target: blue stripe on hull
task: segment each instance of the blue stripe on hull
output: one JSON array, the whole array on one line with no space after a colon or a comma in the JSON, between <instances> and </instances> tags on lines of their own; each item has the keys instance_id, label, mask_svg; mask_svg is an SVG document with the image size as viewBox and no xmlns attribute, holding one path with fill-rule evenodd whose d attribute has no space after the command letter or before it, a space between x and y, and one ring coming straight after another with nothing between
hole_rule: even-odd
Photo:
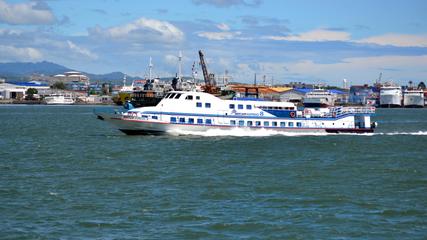
<instances>
[{"instance_id":1,"label":"blue stripe on hull","mask_svg":"<svg viewBox=\"0 0 427 240\"><path fill-rule=\"evenodd\" d=\"M345 114L335 117L331 117L313 118L315 117L307 118L302 118L294 117L296 118L284 117L265 116L243 115L230 115L208 114L189 113L177 112L167 112L149 111L145 111L147 112L142 112L142 114L162 115L177 116L183 116L204 117L229 118L238 118L259 119L263 119L261 120L270 119L295 120L309 120L324 121L324 120L328 121L340 119L350 116L355 116L355 114ZM363 115L370 116L373 114L357 114L359 115Z\"/></svg>"}]
</instances>

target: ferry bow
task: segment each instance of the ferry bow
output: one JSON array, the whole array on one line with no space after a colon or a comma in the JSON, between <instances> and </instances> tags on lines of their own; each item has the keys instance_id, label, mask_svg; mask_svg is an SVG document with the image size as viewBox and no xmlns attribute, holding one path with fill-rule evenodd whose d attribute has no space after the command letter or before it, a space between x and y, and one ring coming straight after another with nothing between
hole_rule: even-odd
<instances>
[{"instance_id":1,"label":"ferry bow","mask_svg":"<svg viewBox=\"0 0 427 240\"><path fill-rule=\"evenodd\" d=\"M163 99L155 107L144 107L131 109L125 112L119 112L114 114L102 113L95 113L99 119L107 121L114 125L117 129L127 134L159 134L177 131L205 131L211 129L227 129L242 128L250 130L269 129L276 131L290 132L317 133L369 133L373 132L377 124L371 121L371 115L375 113L375 107L341 107L319 108L308 108L298 109L294 103L286 102L260 101L239 99L231 100L224 100L210 94L202 92L172 91L165 95Z\"/></svg>"}]
</instances>

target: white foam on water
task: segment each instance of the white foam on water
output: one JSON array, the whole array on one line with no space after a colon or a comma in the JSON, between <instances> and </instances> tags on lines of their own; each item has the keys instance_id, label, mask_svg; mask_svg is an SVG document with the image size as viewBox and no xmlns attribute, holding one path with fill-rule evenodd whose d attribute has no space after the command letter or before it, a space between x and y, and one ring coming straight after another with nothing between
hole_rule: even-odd
<instances>
[{"instance_id":1,"label":"white foam on water","mask_svg":"<svg viewBox=\"0 0 427 240\"><path fill-rule=\"evenodd\" d=\"M420 131L416 132L396 132L380 133L375 133L375 135L392 135L390 136L397 135L408 135L423 136L427 136L427 131Z\"/></svg>"},{"instance_id":2,"label":"white foam on water","mask_svg":"<svg viewBox=\"0 0 427 240\"><path fill-rule=\"evenodd\" d=\"M337 135L335 134L331 134L324 132L315 133L311 132L287 132L268 129L259 129L253 130L241 128L235 128L231 129L209 129L206 131L197 131L177 130L173 130L168 132L169 134L176 135L191 135L209 137L225 136L244 137L263 137L279 135L280 136L318 136Z\"/></svg>"},{"instance_id":3,"label":"white foam on water","mask_svg":"<svg viewBox=\"0 0 427 240\"><path fill-rule=\"evenodd\" d=\"M198 131L180 130L178 129L167 132L172 135L188 135L208 137L232 136L235 137L257 137L280 136L298 137L305 136L369 136L381 136L404 135L427 136L427 131L409 132L392 132L380 133L382 132L374 133L339 133L313 132L288 132L262 128L254 130L252 129L239 128L225 129L217 129L213 128L205 131Z\"/></svg>"}]
</instances>

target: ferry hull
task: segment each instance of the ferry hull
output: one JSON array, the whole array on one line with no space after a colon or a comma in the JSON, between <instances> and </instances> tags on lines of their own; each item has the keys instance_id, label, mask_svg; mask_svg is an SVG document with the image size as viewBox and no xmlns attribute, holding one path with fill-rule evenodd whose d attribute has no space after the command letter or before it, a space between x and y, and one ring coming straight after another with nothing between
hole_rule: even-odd
<instances>
[{"instance_id":1,"label":"ferry hull","mask_svg":"<svg viewBox=\"0 0 427 240\"><path fill-rule=\"evenodd\" d=\"M398 95L381 95L380 98L380 107L392 108L397 107L401 107L401 97Z\"/></svg>"},{"instance_id":2,"label":"ferry hull","mask_svg":"<svg viewBox=\"0 0 427 240\"><path fill-rule=\"evenodd\" d=\"M301 133L305 134L328 133L370 133L374 132L374 128L303 128L299 128L259 127L244 127L232 126L210 125L183 124L147 121L143 120L133 120L123 119L110 114L110 116L99 114L98 119L104 120L114 125L120 131L128 135L151 135L174 134L178 134L188 132L204 132L211 129L220 129L228 130L238 128L254 131L263 129L286 133Z\"/></svg>"},{"instance_id":3,"label":"ferry hull","mask_svg":"<svg viewBox=\"0 0 427 240\"><path fill-rule=\"evenodd\" d=\"M420 108L424 107L424 98L421 96L411 96L405 95L404 98L404 104L403 104L405 108Z\"/></svg>"}]
</instances>

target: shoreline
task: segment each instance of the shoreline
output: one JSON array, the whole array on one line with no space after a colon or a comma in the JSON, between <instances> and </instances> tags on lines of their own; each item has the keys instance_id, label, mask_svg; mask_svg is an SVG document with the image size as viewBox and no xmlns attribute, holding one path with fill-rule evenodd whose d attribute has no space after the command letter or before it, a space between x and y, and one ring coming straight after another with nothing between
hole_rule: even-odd
<instances>
[{"instance_id":1,"label":"shoreline","mask_svg":"<svg viewBox=\"0 0 427 240\"><path fill-rule=\"evenodd\" d=\"M49 105L41 101L25 101L7 100L0 100L0 105L45 105L47 106ZM68 104L57 104L62 106L69 105L91 105L110 106L119 106L113 103L94 103L76 102L78 103ZM56 104L52 104L48 106L54 106Z\"/></svg>"}]
</instances>

